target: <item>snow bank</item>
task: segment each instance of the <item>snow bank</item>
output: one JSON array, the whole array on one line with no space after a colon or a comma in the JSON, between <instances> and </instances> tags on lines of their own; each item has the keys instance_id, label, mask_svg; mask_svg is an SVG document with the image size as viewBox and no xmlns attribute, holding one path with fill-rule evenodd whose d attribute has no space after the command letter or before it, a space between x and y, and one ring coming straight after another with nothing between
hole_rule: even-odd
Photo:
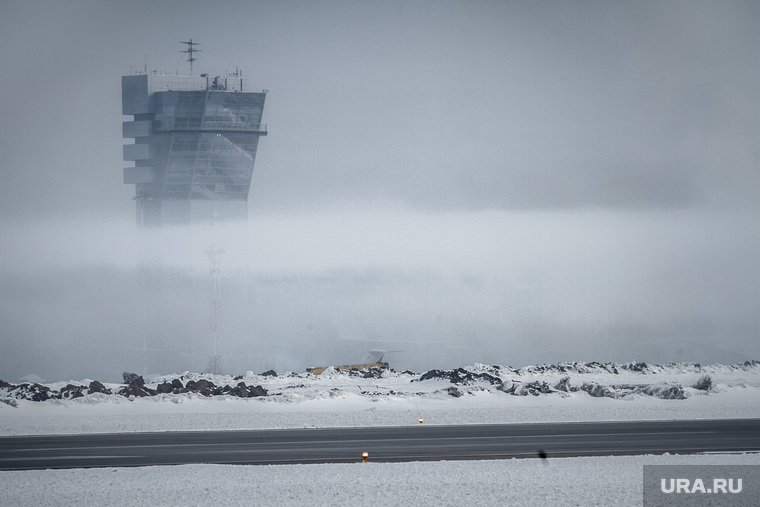
<instances>
[{"instance_id":1,"label":"snow bank","mask_svg":"<svg viewBox=\"0 0 760 507\"><path fill-rule=\"evenodd\" d=\"M390 463L363 463L350 464L253 466L199 465L0 472L4 503L20 507L85 505L112 506L138 506L276 505L280 506L323 505L466 505L474 507L500 505L544 505L625 506L642 505L642 467L647 464L760 465L760 454L690 456L667 455L652 456L530 459L489 461L457 461Z\"/></svg>"},{"instance_id":2,"label":"snow bank","mask_svg":"<svg viewBox=\"0 0 760 507\"><path fill-rule=\"evenodd\" d=\"M188 373L165 375L150 379L139 388L153 396L126 396L113 393L134 393L120 384L101 384L91 380L42 385L29 383L25 390L9 384L0 385L0 435L111 432L287 428L312 426L334 427L418 424L420 417L428 424L462 424L558 421L684 419L760 417L760 362L749 362L731 366L686 364L648 365L641 363L575 363L526 367L518 370L508 367L477 364L454 370L433 370L420 374L388 370L347 372L331 368L319 376L303 373L231 376ZM39 396L46 388L49 393L67 393L71 396L49 397L44 401L30 401L29 396ZM267 395L250 398L254 386ZM205 386L197 390L187 390L188 386Z\"/></svg>"}]
</instances>

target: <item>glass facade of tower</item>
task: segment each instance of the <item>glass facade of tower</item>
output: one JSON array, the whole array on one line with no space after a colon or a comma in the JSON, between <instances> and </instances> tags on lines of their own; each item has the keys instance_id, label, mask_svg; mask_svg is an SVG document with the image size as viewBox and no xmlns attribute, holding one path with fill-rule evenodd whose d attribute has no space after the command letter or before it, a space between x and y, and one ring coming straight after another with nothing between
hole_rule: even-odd
<instances>
[{"instance_id":1,"label":"glass facade of tower","mask_svg":"<svg viewBox=\"0 0 760 507\"><path fill-rule=\"evenodd\" d=\"M266 94L262 92L248 92L246 80L238 78L220 78L150 75L122 76L122 114L134 116L134 120L123 123L123 137L135 139L134 144L124 145L124 161L134 161L135 166L124 169L124 183L135 185L138 223L149 225L176 225L196 222L246 218L248 197L259 137L268 133L261 121Z\"/></svg>"}]
</instances>

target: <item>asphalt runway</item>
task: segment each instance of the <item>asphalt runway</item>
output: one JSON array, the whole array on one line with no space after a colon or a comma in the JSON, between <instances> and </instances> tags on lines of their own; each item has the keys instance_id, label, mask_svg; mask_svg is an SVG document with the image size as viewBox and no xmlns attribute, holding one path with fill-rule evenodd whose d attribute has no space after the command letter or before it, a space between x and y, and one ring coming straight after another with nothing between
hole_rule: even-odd
<instances>
[{"instance_id":1,"label":"asphalt runway","mask_svg":"<svg viewBox=\"0 0 760 507\"><path fill-rule=\"evenodd\" d=\"M444 460L460 460L650 454L760 451L760 419L568 423L549 423L443 426L427 425L395 427L317 428L274 430L99 434L0 437L0 470L168 465L199 463L216 464L291 464L360 462L365 451L373 462Z\"/></svg>"}]
</instances>

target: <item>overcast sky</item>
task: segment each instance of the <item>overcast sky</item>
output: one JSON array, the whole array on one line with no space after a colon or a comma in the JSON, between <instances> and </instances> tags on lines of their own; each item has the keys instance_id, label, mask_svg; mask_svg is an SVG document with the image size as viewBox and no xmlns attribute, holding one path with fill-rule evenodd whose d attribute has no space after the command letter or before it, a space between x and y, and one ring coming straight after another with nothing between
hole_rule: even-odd
<instances>
[{"instance_id":1,"label":"overcast sky","mask_svg":"<svg viewBox=\"0 0 760 507\"><path fill-rule=\"evenodd\" d=\"M0 33L7 90L0 99L4 120L2 141L3 175L1 210L4 215L93 213L115 215L129 212L132 186L122 184L121 144L120 76L139 68L184 74L189 70L179 42L191 38L201 44L195 73L221 74L239 67L257 88L270 90L264 116L271 134L260 143L251 203L255 210L309 210L343 201L389 201L430 210L601 207L698 206L757 202L760 68L756 63L760 6L757 2L566 2L329 1L279 2L113 2L72 0L67 2L4 2Z\"/></svg>"},{"instance_id":2,"label":"overcast sky","mask_svg":"<svg viewBox=\"0 0 760 507\"><path fill-rule=\"evenodd\" d=\"M4 2L0 8L0 42L5 90L0 96L0 219L4 230L2 256L5 279L66 266L135 265L134 186L122 184L122 149L120 77L138 69L185 75L189 70L180 40L200 42L194 73L224 74L239 68L255 88L269 90L263 117L270 133L259 144L249 204L250 225L227 246L226 267L270 273L308 273L363 269L412 274L403 284L390 274L374 285L342 293L332 305L341 308L358 293L369 307L372 292L382 295L361 335L380 335L385 321L411 322L385 334L454 333L438 318L458 307L461 327L476 321L476 330L447 337L450 344L495 343L493 336L579 336L590 331L601 340L612 332L619 340L701 336L743 355L758 353L760 287L758 209L760 185L760 3L752 1L521 2L499 1L217 1L72 1ZM164 252L165 261L204 270L203 246ZM411 281L431 270L448 283L430 285ZM2 312L9 316L20 303L8 290ZM13 324L18 341L31 333L27 320ZM361 325L332 320L330 334ZM327 289L313 280L307 284L324 301ZM427 309L411 310L410 293ZM529 286L532 296L522 299L518 285ZM291 288L278 288L279 298L291 298ZM540 333L526 322L543 321ZM33 321L34 302L25 305Z\"/></svg>"}]
</instances>

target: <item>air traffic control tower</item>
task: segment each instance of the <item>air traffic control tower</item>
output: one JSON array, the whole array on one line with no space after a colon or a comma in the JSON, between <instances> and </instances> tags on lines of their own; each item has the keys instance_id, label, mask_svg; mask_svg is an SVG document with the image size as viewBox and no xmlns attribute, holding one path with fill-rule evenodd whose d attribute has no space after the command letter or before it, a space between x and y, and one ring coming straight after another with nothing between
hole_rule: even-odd
<instances>
[{"instance_id":1,"label":"air traffic control tower","mask_svg":"<svg viewBox=\"0 0 760 507\"><path fill-rule=\"evenodd\" d=\"M250 91L248 81L237 73L224 77L143 74L122 76L122 114L133 116L133 120L123 122L123 138L134 139L134 144L125 144L123 148L124 161L134 161L134 167L124 168L124 183L135 185L137 224L143 226L178 225L225 220L245 220L247 216L247 202L259 138L268 134L261 122L266 93Z\"/></svg>"}]
</instances>

